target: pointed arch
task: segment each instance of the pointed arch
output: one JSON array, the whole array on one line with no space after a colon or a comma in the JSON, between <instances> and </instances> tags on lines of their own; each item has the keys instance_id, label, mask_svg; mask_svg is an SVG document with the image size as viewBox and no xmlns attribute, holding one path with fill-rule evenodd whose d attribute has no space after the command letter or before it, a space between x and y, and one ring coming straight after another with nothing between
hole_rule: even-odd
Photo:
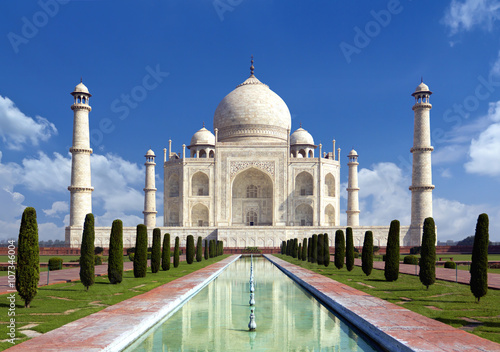
<instances>
[{"instance_id":1,"label":"pointed arch","mask_svg":"<svg viewBox=\"0 0 500 352\"><path fill-rule=\"evenodd\" d=\"M300 226L312 226L313 224L313 209L311 205L305 204L301 204L296 207L295 212L295 222Z\"/></svg>"},{"instance_id":2,"label":"pointed arch","mask_svg":"<svg viewBox=\"0 0 500 352\"><path fill-rule=\"evenodd\" d=\"M335 208L330 204L328 204L325 208L325 221L328 226L335 226Z\"/></svg>"},{"instance_id":3,"label":"pointed arch","mask_svg":"<svg viewBox=\"0 0 500 352\"><path fill-rule=\"evenodd\" d=\"M191 220L192 226L198 226L200 227L205 226L209 226L209 211L208 207L200 203L194 205L191 211Z\"/></svg>"},{"instance_id":4,"label":"pointed arch","mask_svg":"<svg viewBox=\"0 0 500 352\"><path fill-rule=\"evenodd\" d=\"M173 174L169 177L168 182L168 191L169 197L178 197L179 195L179 177L177 174Z\"/></svg>"},{"instance_id":5,"label":"pointed arch","mask_svg":"<svg viewBox=\"0 0 500 352\"><path fill-rule=\"evenodd\" d=\"M313 195L314 184L313 177L309 172L303 171L296 176L295 181L295 195L298 196L306 196Z\"/></svg>"},{"instance_id":6,"label":"pointed arch","mask_svg":"<svg viewBox=\"0 0 500 352\"><path fill-rule=\"evenodd\" d=\"M191 195L194 196L208 196L209 194L209 180L208 176L204 173L200 171L198 171L192 176L191 183Z\"/></svg>"},{"instance_id":7,"label":"pointed arch","mask_svg":"<svg viewBox=\"0 0 500 352\"><path fill-rule=\"evenodd\" d=\"M329 197L335 197L335 177L331 174L333 173L328 173L325 178L325 195Z\"/></svg>"}]
</instances>

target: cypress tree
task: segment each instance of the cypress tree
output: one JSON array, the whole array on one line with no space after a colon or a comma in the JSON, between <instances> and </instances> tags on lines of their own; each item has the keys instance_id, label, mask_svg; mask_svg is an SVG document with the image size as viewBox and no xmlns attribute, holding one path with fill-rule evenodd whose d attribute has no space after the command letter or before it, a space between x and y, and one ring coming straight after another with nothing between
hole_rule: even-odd
<instances>
[{"instance_id":1,"label":"cypress tree","mask_svg":"<svg viewBox=\"0 0 500 352\"><path fill-rule=\"evenodd\" d=\"M217 255L223 255L223 249L224 251L223 242L221 239L219 242L218 240L219 244L219 247L218 245L219 250L219 254Z\"/></svg>"},{"instance_id":2,"label":"cypress tree","mask_svg":"<svg viewBox=\"0 0 500 352\"><path fill-rule=\"evenodd\" d=\"M317 257L317 264L320 265L324 265L324 235L322 234L318 234Z\"/></svg>"},{"instance_id":3,"label":"cypress tree","mask_svg":"<svg viewBox=\"0 0 500 352\"><path fill-rule=\"evenodd\" d=\"M95 234L94 229L94 217L92 213L87 214L85 219L82 240L81 246L80 267L80 279L82 283L87 289L94 284L95 280L95 272L94 249Z\"/></svg>"},{"instance_id":4,"label":"cypress tree","mask_svg":"<svg viewBox=\"0 0 500 352\"><path fill-rule=\"evenodd\" d=\"M30 308L30 304L37 293L37 288L39 280L39 256L38 229L35 209L31 207L27 207L23 212L18 239L17 266L15 273L15 283L17 291L25 303L25 308Z\"/></svg>"},{"instance_id":5,"label":"cypress tree","mask_svg":"<svg viewBox=\"0 0 500 352\"><path fill-rule=\"evenodd\" d=\"M203 254L202 242L202 238L203 237L199 236L197 241L196 252L196 261L201 263Z\"/></svg>"},{"instance_id":6,"label":"cypress tree","mask_svg":"<svg viewBox=\"0 0 500 352\"><path fill-rule=\"evenodd\" d=\"M280 246L280 254L284 254L285 243L283 240Z\"/></svg>"},{"instance_id":7,"label":"cypress tree","mask_svg":"<svg viewBox=\"0 0 500 352\"><path fill-rule=\"evenodd\" d=\"M302 250L302 261L306 261L307 259L308 248L307 245L307 238L305 238L303 239Z\"/></svg>"},{"instance_id":8,"label":"cypress tree","mask_svg":"<svg viewBox=\"0 0 500 352\"><path fill-rule=\"evenodd\" d=\"M324 263L325 267L328 267L330 263L330 250L329 237L327 233L325 233L324 236Z\"/></svg>"},{"instance_id":9,"label":"cypress tree","mask_svg":"<svg viewBox=\"0 0 500 352\"><path fill-rule=\"evenodd\" d=\"M188 264L192 264L194 260L195 254L194 242L194 238L192 235L188 235L187 237L186 252L186 261Z\"/></svg>"},{"instance_id":10,"label":"cypress tree","mask_svg":"<svg viewBox=\"0 0 500 352\"><path fill-rule=\"evenodd\" d=\"M435 245L436 241L435 223L432 217L429 217L424 220L422 242L421 249L420 268L419 277L421 282L428 289L430 285L434 284L436 280L435 272L436 258L436 249Z\"/></svg>"},{"instance_id":11,"label":"cypress tree","mask_svg":"<svg viewBox=\"0 0 500 352\"><path fill-rule=\"evenodd\" d=\"M345 252L345 245L344 232L340 229L336 231L335 238L335 253L334 262L335 266L339 269L343 268L344 264Z\"/></svg>"},{"instance_id":12,"label":"cypress tree","mask_svg":"<svg viewBox=\"0 0 500 352\"><path fill-rule=\"evenodd\" d=\"M312 262L312 236L307 238L307 260L308 262Z\"/></svg>"},{"instance_id":13,"label":"cypress tree","mask_svg":"<svg viewBox=\"0 0 500 352\"><path fill-rule=\"evenodd\" d=\"M151 269L152 273L156 273L159 271L161 262L161 230L158 228L154 228L153 233L152 251L151 256Z\"/></svg>"},{"instance_id":14,"label":"cypress tree","mask_svg":"<svg viewBox=\"0 0 500 352\"><path fill-rule=\"evenodd\" d=\"M210 240L209 243L209 257L212 258L215 256L214 250L213 246L214 248L214 240Z\"/></svg>"},{"instance_id":15,"label":"cypress tree","mask_svg":"<svg viewBox=\"0 0 500 352\"><path fill-rule=\"evenodd\" d=\"M286 254L287 256L290 255L290 240L287 240L286 245Z\"/></svg>"},{"instance_id":16,"label":"cypress tree","mask_svg":"<svg viewBox=\"0 0 500 352\"><path fill-rule=\"evenodd\" d=\"M353 236L353 232L351 227L347 227L346 230L346 268L348 271L352 271L354 267L354 249Z\"/></svg>"},{"instance_id":17,"label":"cypress tree","mask_svg":"<svg viewBox=\"0 0 500 352\"><path fill-rule=\"evenodd\" d=\"M390 225L387 243L386 252L385 270L384 274L387 281L396 281L398 278L399 272L400 240L400 224L398 220L393 220Z\"/></svg>"},{"instance_id":18,"label":"cypress tree","mask_svg":"<svg viewBox=\"0 0 500 352\"><path fill-rule=\"evenodd\" d=\"M318 245L318 236L315 234L313 234L312 239L312 258L311 262L313 263L317 263L317 257L318 253L317 249Z\"/></svg>"},{"instance_id":19,"label":"cypress tree","mask_svg":"<svg viewBox=\"0 0 500 352\"><path fill-rule=\"evenodd\" d=\"M209 251L208 240L205 240L204 256L204 259L207 260L209 259Z\"/></svg>"},{"instance_id":20,"label":"cypress tree","mask_svg":"<svg viewBox=\"0 0 500 352\"><path fill-rule=\"evenodd\" d=\"M366 231L365 234L362 252L362 269L366 276L368 276L371 274L373 267L373 235L372 231Z\"/></svg>"},{"instance_id":21,"label":"cypress tree","mask_svg":"<svg viewBox=\"0 0 500 352\"><path fill-rule=\"evenodd\" d=\"M108 266L108 278L111 284L117 284L122 282L123 274L123 225L121 220L114 220L112 224L110 239L109 249Z\"/></svg>"},{"instance_id":22,"label":"cypress tree","mask_svg":"<svg viewBox=\"0 0 500 352\"><path fill-rule=\"evenodd\" d=\"M147 267L147 252L148 242L147 227L143 224L138 224L136 231L136 242L134 259L133 266L134 276L135 278L146 277Z\"/></svg>"},{"instance_id":23,"label":"cypress tree","mask_svg":"<svg viewBox=\"0 0 500 352\"><path fill-rule=\"evenodd\" d=\"M470 271L471 275L470 282L470 287L471 291L476 298L478 303L480 302L480 298L486 295L488 290L488 280L487 276L488 262L489 229L489 219L487 214L484 213L479 215L477 222L474 240L471 264Z\"/></svg>"},{"instance_id":24,"label":"cypress tree","mask_svg":"<svg viewBox=\"0 0 500 352\"><path fill-rule=\"evenodd\" d=\"M297 258L298 260L302 260L302 245L300 242L298 245L298 249Z\"/></svg>"},{"instance_id":25,"label":"cypress tree","mask_svg":"<svg viewBox=\"0 0 500 352\"><path fill-rule=\"evenodd\" d=\"M293 241L293 252L292 254L293 258L297 258L298 256L298 240L296 237Z\"/></svg>"},{"instance_id":26,"label":"cypress tree","mask_svg":"<svg viewBox=\"0 0 500 352\"><path fill-rule=\"evenodd\" d=\"M177 235L175 239L174 255L174 259L173 263L175 269L176 268L179 266L179 238Z\"/></svg>"},{"instance_id":27,"label":"cypress tree","mask_svg":"<svg viewBox=\"0 0 500 352\"><path fill-rule=\"evenodd\" d=\"M163 240L162 261L162 271L166 271L170 269L171 257L170 259L171 254L170 245L170 235L171 234L167 233L164 236Z\"/></svg>"}]
</instances>

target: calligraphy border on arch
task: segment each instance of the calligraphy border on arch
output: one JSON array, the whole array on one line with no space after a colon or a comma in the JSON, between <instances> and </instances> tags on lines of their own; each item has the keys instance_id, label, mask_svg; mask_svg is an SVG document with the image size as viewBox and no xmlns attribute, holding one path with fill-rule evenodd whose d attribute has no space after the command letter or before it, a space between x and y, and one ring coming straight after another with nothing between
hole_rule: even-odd
<instances>
[{"instance_id":1,"label":"calligraphy border on arch","mask_svg":"<svg viewBox=\"0 0 500 352\"><path fill-rule=\"evenodd\" d=\"M230 161L230 177L231 179L240 171L252 166L256 167L260 169L264 170L273 176L274 176L275 172L275 163L272 161Z\"/></svg>"}]
</instances>

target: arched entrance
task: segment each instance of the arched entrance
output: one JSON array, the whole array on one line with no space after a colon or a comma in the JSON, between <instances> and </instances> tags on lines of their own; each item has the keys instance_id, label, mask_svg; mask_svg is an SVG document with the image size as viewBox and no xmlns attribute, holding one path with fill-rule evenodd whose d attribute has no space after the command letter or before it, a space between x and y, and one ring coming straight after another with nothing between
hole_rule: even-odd
<instances>
[{"instance_id":1,"label":"arched entrance","mask_svg":"<svg viewBox=\"0 0 500 352\"><path fill-rule=\"evenodd\" d=\"M273 221L272 215L273 213L273 184L271 178L265 173L255 168L251 168L242 172L235 177L232 187L232 225L251 226L271 226Z\"/></svg>"}]
</instances>

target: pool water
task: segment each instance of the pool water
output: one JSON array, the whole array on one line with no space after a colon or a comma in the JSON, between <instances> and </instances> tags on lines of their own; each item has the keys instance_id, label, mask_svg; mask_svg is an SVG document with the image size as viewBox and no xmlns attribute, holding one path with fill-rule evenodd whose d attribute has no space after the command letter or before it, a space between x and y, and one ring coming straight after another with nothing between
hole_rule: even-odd
<instances>
[{"instance_id":1,"label":"pool water","mask_svg":"<svg viewBox=\"0 0 500 352\"><path fill-rule=\"evenodd\" d=\"M255 331L249 331L248 326L250 319L250 258L242 258L234 262L217 278L209 284L174 313L160 322L124 351L288 351L380 351L373 343L366 340L321 304L313 297L266 259L261 257L253 259L255 296L254 314L257 327Z\"/></svg>"}]
</instances>

